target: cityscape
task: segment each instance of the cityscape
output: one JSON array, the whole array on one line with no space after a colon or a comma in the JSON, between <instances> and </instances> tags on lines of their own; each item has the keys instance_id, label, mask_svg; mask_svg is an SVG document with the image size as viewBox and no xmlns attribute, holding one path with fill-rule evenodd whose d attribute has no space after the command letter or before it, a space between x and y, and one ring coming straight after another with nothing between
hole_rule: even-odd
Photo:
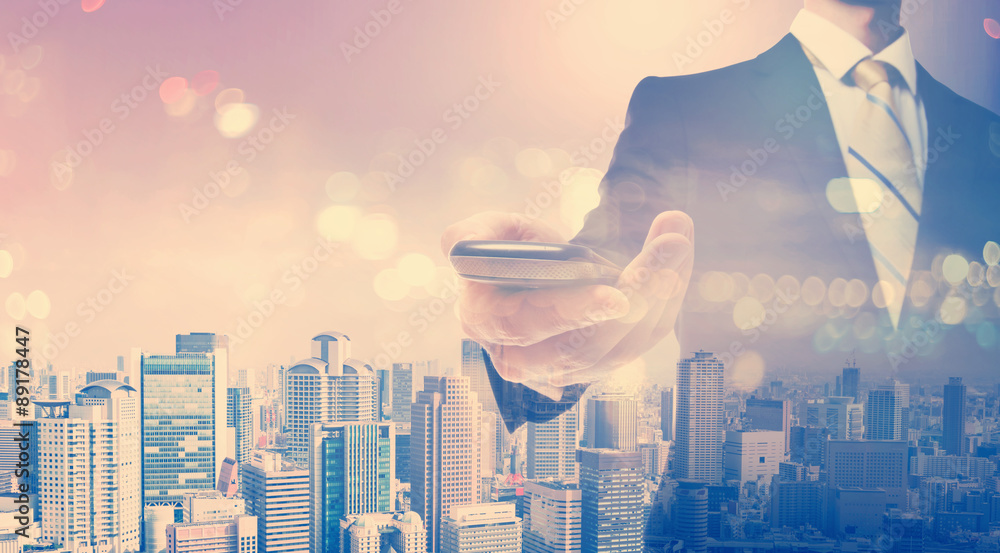
<instances>
[{"instance_id":1,"label":"cityscape","mask_svg":"<svg viewBox=\"0 0 1000 553\"><path fill-rule=\"evenodd\" d=\"M335 552L457 553L654 552L997 551L1000 546L1000 385L978 389L946 375L933 386L871 380L851 357L823 383L769 381L751 391L728 388L723 363L713 352L696 351L678 362L675 386L593 383L578 403L567 404L556 418L517 426L506 422L495 400L479 343L462 339L460 368L441 367L437 360L398 362L383 370L353 356L350 336L331 330L311 337L311 358L252 370L230 366L228 336L209 333L177 334L175 352L148 352L138 347L118 357L116 369L75 375L46 366L20 372L17 361L8 369L0 427L4 493L0 495L0 551L51 551L80 553L169 552ZM20 409L26 391L33 413Z\"/></svg>"}]
</instances>

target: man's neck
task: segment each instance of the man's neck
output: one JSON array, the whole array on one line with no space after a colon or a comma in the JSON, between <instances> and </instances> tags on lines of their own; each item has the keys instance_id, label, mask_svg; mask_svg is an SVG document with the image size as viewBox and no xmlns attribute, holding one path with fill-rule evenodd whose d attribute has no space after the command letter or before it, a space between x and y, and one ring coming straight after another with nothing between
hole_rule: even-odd
<instances>
[{"instance_id":1,"label":"man's neck","mask_svg":"<svg viewBox=\"0 0 1000 553\"><path fill-rule=\"evenodd\" d=\"M806 10L813 12L836 25L859 40L875 53L879 52L898 38L904 32L899 23L900 4L901 0L805 0L804 6Z\"/></svg>"}]
</instances>

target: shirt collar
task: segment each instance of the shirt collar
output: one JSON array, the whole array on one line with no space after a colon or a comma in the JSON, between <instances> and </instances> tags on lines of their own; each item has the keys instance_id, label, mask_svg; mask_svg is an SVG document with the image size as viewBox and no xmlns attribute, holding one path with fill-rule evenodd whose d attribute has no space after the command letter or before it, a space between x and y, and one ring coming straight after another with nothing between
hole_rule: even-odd
<instances>
[{"instance_id":1,"label":"shirt collar","mask_svg":"<svg viewBox=\"0 0 1000 553\"><path fill-rule=\"evenodd\" d=\"M917 78L916 62L913 55L908 32L904 30L903 34L880 52L874 55L870 49L854 37L821 16L804 9L799 11L790 28L791 34L820 61L827 70L838 80L844 79L855 65L867 56L892 66L899 72L912 92L916 92Z\"/></svg>"}]
</instances>

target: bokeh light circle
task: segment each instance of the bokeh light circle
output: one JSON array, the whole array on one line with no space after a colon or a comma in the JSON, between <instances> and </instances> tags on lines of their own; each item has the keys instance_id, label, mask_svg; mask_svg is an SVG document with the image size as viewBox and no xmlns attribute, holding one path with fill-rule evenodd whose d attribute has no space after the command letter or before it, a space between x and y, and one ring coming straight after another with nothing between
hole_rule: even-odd
<instances>
[{"instance_id":1,"label":"bokeh light circle","mask_svg":"<svg viewBox=\"0 0 1000 553\"><path fill-rule=\"evenodd\" d=\"M352 244L358 255L364 259L371 260L385 259L391 256L396 246L398 238L398 230L395 221L389 216L385 214L372 214L363 217L359 220L352 238Z\"/></svg>"},{"instance_id":2,"label":"bokeh light circle","mask_svg":"<svg viewBox=\"0 0 1000 553\"><path fill-rule=\"evenodd\" d=\"M969 262L962 256L958 254L951 254L944 258L942 266L942 273L945 280L954 285L966 280L969 270Z\"/></svg>"},{"instance_id":3,"label":"bokeh light circle","mask_svg":"<svg viewBox=\"0 0 1000 553\"><path fill-rule=\"evenodd\" d=\"M987 34L992 38L996 39L1000 39L1000 22L994 19L990 18L986 18L984 21L984 29Z\"/></svg>"},{"instance_id":4,"label":"bokeh light circle","mask_svg":"<svg viewBox=\"0 0 1000 553\"><path fill-rule=\"evenodd\" d=\"M750 330L759 326L763 323L766 315L766 311L764 307L757 298L750 296L745 296L736 302L733 311L733 320L735 325L742 330Z\"/></svg>"},{"instance_id":5,"label":"bokeh light circle","mask_svg":"<svg viewBox=\"0 0 1000 553\"><path fill-rule=\"evenodd\" d=\"M167 104L172 104L182 99L184 94L188 87L187 81L184 77L174 76L166 79L160 84L159 95L162 101Z\"/></svg>"},{"instance_id":6,"label":"bokeh light circle","mask_svg":"<svg viewBox=\"0 0 1000 553\"><path fill-rule=\"evenodd\" d=\"M318 215L316 223L318 232L322 236L328 240L340 242L348 241L353 236L357 223L361 218L360 210L353 206L335 205L325 209Z\"/></svg>"},{"instance_id":7,"label":"bokeh light circle","mask_svg":"<svg viewBox=\"0 0 1000 553\"><path fill-rule=\"evenodd\" d=\"M211 93L218 86L219 80L219 76L217 72L213 70L205 70L198 73L192 78L191 87L195 94L199 96L204 96Z\"/></svg>"},{"instance_id":8,"label":"bokeh light circle","mask_svg":"<svg viewBox=\"0 0 1000 553\"><path fill-rule=\"evenodd\" d=\"M1000 264L1000 244L994 241L990 241L985 244L983 252L983 256L985 263L989 266L995 266Z\"/></svg>"},{"instance_id":9,"label":"bokeh light circle","mask_svg":"<svg viewBox=\"0 0 1000 553\"><path fill-rule=\"evenodd\" d=\"M427 256L419 253L411 253L402 256L397 264L398 273L401 279L409 285L417 287L423 287L430 283L435 276L436 267L432 260Z\"/></svg>"},{"instance_id":10,"label":"bokeh light circle","mask_svg":"<svg viewBox=\"0 0 1000 553\"><path fill-rule=\"evenodd\" d=\"M958 296L951 296L944 299L940 307L939 312L940 318L943 323L950 325L958 325L964 320L968 310L966 299Z\"/></svg>"},{"instance_id":11,"label":"bokeh light circle","mask_svg":"<svg viewBox=\"0 0 1000 553\"><path fill-rule=\"evenodd\" d=\"M7 298L5 304L5 308L8 315L15 320L20 320L24 318L26 311L26 304L24 296L17 292L13 292Z\"/></svg>"},{"instance_id":12,"label":"bokeh light circle","mask_svg":"<svg viewBox=\"0 0 1000 553\"><path fill-rule=\"evenodd\" d=\"M9 251L5 250L0 250L0 278L6 278L13 272L13 257Z\"/></svg>"},{"instance_id":13,"label":"bokeh light circle","mask_svg":"<svg viewBox=\"0 0 1000 553\"><path fill-rule=\"evenodd\" d=\"M221 135L227 138L236 138L241 137L248 133L256 123L259 116L259 110L256 105L245 103L231 103L223 106L215 116L215 125Z\"/></svg>"},{"instance_id":14,"label":"bokeh light circle","mask_svg":"<svg viewBox=\"0 0 1000 553\"><path fill-rule=\"evenodd\" d=\"M376 276L373 283L376 294L383 299L391 301L397 301L406 298L410 290L410 285L402 279L399 271L395 268L391 268L380 271Z\"/></svg>"},{"instance_id":15,"label":"bokeh light circle","mask_svg":"<svg viewBox=\"0 0 1000 553\"><path fill-rule=\"evenodd\" d=\"M735 285L731 276L726 273L718 271L708 271L701 276L698 283L698 290L703 299L712 302L724 302L729 300L732 294Z\"/></svg>"},{"instance_id":16,"label":"bokeh light circle","mask_svg":"<svg viewBox=\"0 0 1000 553\"><path fill-rule=\"evenodd\" d=\"M810 276L802 283L802 298L804 303L811 306L816 306L823 302L826 292L826 285L818 276Z\"/></svg>"},{"instance_id":17,"label":"bokeh light circle","mask_svg":"<svg viewBox=\"0 0 1000 553\"><path fill-rule=\"evenodd\" d=\"M549 173L552 169L552 161L546 152L540 149L534 148L527 148L518 152L515 158L515 165L520 173L525 176L531 178L536 178L541 177Z\"/></svg>"},{"instance_id":18,"label":"bokeh light circle","mask_svg":"<svg viewBox=\"0 0 1000 553\"><path fill-rule=\"evenodd\" d=\"M229 88L221 91L219 93L216 97L214 102L217 113L222 113L224 107L230 104L234 104L243 103L245 96L243 90L236 88Z\"/></svg>"},{"instance_id":19,"label":"bokeh light circle","mask_svg":"<svg viewBox=\"0 0 1000 553\"><path fill-rule=\"evenodd\" d=\"M51 309L51 303L47 294L40 290L35 290L28 295L25 302L26 309L31 316L40 319L44 319L48 317Z\"/></svg>"},{"instance_id":20,"label":"bokeh light circle","mask_svg":"<svg viewBox=\"0 0 1000 553\"><path fill-rule=\"evenodd\" d=\"M349 172L337 172L327 178L325 185L325 189L328 196L332 201L339 202L349 202L355 198L361 186L361 182L357 175Z\"/></svg>"},{"instance_id":21,"label":"bokeh light circle","mask_svg":"<svg viewBox=\"0 0 1000 553\"><path fill-rule=\"evenodd\" d=\"M82 10L86 13L90 13L95 11L104 6L105 0L81 0L81 6Z\"/></svg>"}]
</instances>

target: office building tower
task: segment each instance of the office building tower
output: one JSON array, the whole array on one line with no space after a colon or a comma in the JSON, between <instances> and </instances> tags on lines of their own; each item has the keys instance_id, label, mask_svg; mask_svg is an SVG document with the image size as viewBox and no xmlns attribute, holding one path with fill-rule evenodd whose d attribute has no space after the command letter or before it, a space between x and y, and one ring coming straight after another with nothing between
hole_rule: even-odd
<instances>
[{"instance_id":1,"label":"office building tower","mask_svg":"<svg viewBox=\"0 0 1000 553\"><path fill-rule=\"evenodd\" d=\"M841 396L850 398L856 402L860 400L859 391L860 393L860 369L852 359L848 366L843 368L841 384Z\"/></svg>"},{"instance_id":2,"label":"office building tower","mask_svg":"<svg viewBox=\"0 0 1000 553\"><path fill-rule=\"evenodd\" d=\"M410 461L410 436L411 430L409 424L394 424L395 430L395 472L397 480L403 483L409 483L411 474Z\"/></svg>"},{"instance_id":3,"label":"office building tower","mask_svg":"<svg viewBox=\"0 0 1000 553\"><path fill-rule=\"evenodd\" d=\"M85 374L85 384L88 385L98 381L105 380L120 381L119 373L102 371L87 371Z\"/></svg>"},{"instance_id":4,"label":"office building tower","mask_svg":"<svg viewBox=\"0 0 1000 553\"><path fill-rule=\"evenodd\" d=\"M864 435L864 408L862 404L855 403L853 399L848 397L827 397L808 401L806 405L806 426L815 427L823 427L828 430L830 439L847 440L861 440Z\"/></svg>"},{"instance_id":5,"label":"office building tower","mask_svg":"<svg viewBox=\"0 0 1000 553\"><path fill-rule=\"evenodd\" d=\"M351 343L348 336L337 332L325 332L312 338L312 357L297 363L288 370L285 379L287 404L285 404L286 422L290 437L287 453L289 459L299 463L307 463L310 426L316 423L358 422L378 422L378 394L375 374L370 364L351 358Z\"/></svg>"},{"instance_id":6,"label":"office building tower","mask_svg":"<svg viewBox=\"0 0 1000 553\"><path fill-rule=\"evenodd\" d=\"M191 353L214 354L222 356L224 351L224 354L228 356L226 360L228 364L229 337L225 335L217 335L213 333L191 333L187 334L178 334L175 338L175 350L176 354ZM226 380L223 384L227 384L229 375L227 365Z\"/></svg>"},{"instance_id":7,"label":"office building tower","mask_svg":"<svg viewBox=\"0 0 1000 553\"><path fill-rule=\"evenodd\" d=\"M808 466L821 466L825 463L826 453L826 443L829 437L829 432L828 428L793 426L790 433L790 447L792 460Z\"/></svg>"},{"instance_id":8,"label":"office building tower","mask_svg":"<svg viewBox=\"0 0 1000 553\"><path fill-rule=\"evenodd\" d=\"M883 515L882 535L890 537L887 548L882 549L888 553L923 553L926 537L925 533L926 525L925 519L918 514L906 512L896 509L891 509Z\"/></svg>"},{"instance_id":9,"label":"office building tower","mask_svg":"<svg viewBox=\"0 0 1000 553\"><path fill-rule=\"evenodd\" d=\"M257 540L257 516L241 515L224 520L204 522L169 524L166 527L166 553L255 553L259 552Z\"/></svg>"},{"instance_id":10,"label":"office building tower","mask_svg":"<svg viewBox=\"0 0 1000 553\"><path fill-rule=\"evenodd\" d=\"M443 518L441 544L441 553L522 553L522 520L515 515L515 507L513 503L482 503L454 507L448 516Z\"/></svg>"},{"instance_id":11,"label":"office building tower","mask_svg":"<svg viewBox=\"0 0 1000 553\"><path fill-rule=\"evenodd\" d=\"M75 403L35 403L40 411L37 422L38 455L31 460L38 473L39 514L42 521L41 538L71 551L105 544L119 551L140 549L142 506L139 407L139 398L136 389L113 380L103 380L84 387Z\"/></svg>"},{"instance_id":12,"label":"office building tower","mask_svg":"<svg viewBox=\"0 0 1000 553\"><path fill-rule=\"evenodd\" d=\"M141 359L141 392L142 400L144 501L146 505L171 503L179 506L184 494L215 488L226 450L226 378L223 372L226 366L222 349L220 355L200 353L183 353L175 355L143 355Z\"/></svg>"},{"instance_id":13,"label":"office building tower","mask_svg":"<svg viewBox=\"0 0 1000 553\"><path fill-rule=\"evenodd\" d=\"M723 363L710 352L698 351L693 357L679 361L677 375L675 438L675 460L674 477L700 480L711 483L720 482L722 474L723 410Z\"/></svg>"},{"instance_id":14,"label":"office building tower","mask_svg":"<svg viewBox=\"0 0 1000 553\"><path fill-rule=\"evenodd\" d=\"M413 363L394 363L392 366L392 402L391 418L394 422L401 423L410 423L410 408L413 398Z\"/></svg>"},{"instance_id":15,"label":"office building tower","mask_svg":"<svg viewBox=\"0 0 1000 553\"><path fill-rule=\"evenodd\" d=\"M652 480L663 476L667 469L671 442L659 441L661 442L642 443L638 444L637 448L641 455L645 478Z\"/></svg>"},{"instance_id":16,"label":"office building tower","mask_svg":"<svg viewBox=\"0 0 1000 553\"><path fill-rule=\"evenodd\" d=\"M909 401L909 387L897 381L880 386L869 392L865 409L865 438L869 440L905 440L907 436Z\"/></svg>"},{"instance_id":17,"label":"office building tower","mask_svg":"<svg viewBox=\"0 0 1000 553\"><path fill-rule=\"evenodd\" d=\"M185 494L182 500L182 523L193 523L219 521L231 519L234 517L246 514L246 502L244 498L227 497L219 491L211 490Z\"/></svg>"},{"instance_id":18,"label":"office building tower","mask_svg":"<svg viewBox=\"0 0 1000 553\"><path fill-rule=\"evenodd\" d=\"M829 510L830 508L828 534L834 537L841 537L849 535L852 537L875 538L881 530L882 524L882 517L888 508L886 490L879 489L841 488L830 485L830 489Z\"/></svg>"},{"instance_id":19,"label":"office building tower","mask_svg":"<svg viewBox=\"0 0 1000 553\"><path fill-rule=\"evenodd\" d=\"M391 512L346 515L339 520L342 539L341 546L336 551L344 553L427 553L427 535L422 519L414 512L399 511Z\"/></svg>"},{"instance_id":20,"label":"office building tower","mask_svg":"<svg viewBox=\"0 0 1000 553\"><path fill-rule=\"evenodd\" d=\"M53 374L46 376L47 395L49 401L65 401L69 399L70 391L70 374L65 373Z\"/></svg>"},{"instance_id":21,"label":"office building tower","mask_svg":"<svg viewBox=\"0 0 1000 553\"><path fill-rule=\"evenodd\" d=\"M125 360L124 356L119 355L117 358L117 370L118 376L117 380L121 381L121 379L124 375L125 369Z\"/></svg>"},{"instance_id":22,"label":"office building tower","mask_svg":"<svg viewBox=\"0 0 1000 553\"><path fill-rule=\"evenodd\" d=\"M524 483L523 492L523 553L576 553L582 549L582 495L578 482L529 482Z\"/></svg>"},{"instance_id":23,"label":"office building tower","mask_svg":"<svg viewBox=\"0 0 1000 553\"><path fill-rule=\"evenodd\" d=\"M391 418L391 398L390 393L391 377L390 370L386 369L377 369L375 372L377 381L378 403L378 421L387 420Z\"/></svg>"},{"instance_id":24,"label":"office building tower","mask_svg":"<svg viewBox=\"0 0 1000 553\"><path fill-rule=\"evenodd\" d=\"M966 388L960 377L950 377L948 384L944 386L944 402L942 412L942 434L943 440L942 447L948 455L962 455L966 454L965 443L966 393Z\"/></svg>"},{"instance_id":25,"label":"office building tower","mask_svg":"<svg viewBox=\"0 0 1000 553\"><path fill-rule=\"evenodd\" d=\"M785 433L777 431L727 431L724 446L724 479L729 480L736 480L742 483L755 482L760 478L767 478L778 474L779 463L784 460L784 453Z\"/></svg>"},{"instance_id":26,"label":"office building tower","mask_svg":"<svg viewBox=\"0 0 1000 553\"><path fill-rule=\"evenodd\" d=\"M827 459L826 463L827 479L831 489L840 488L883 489L886 493L886 500L889 507L896 508L907 508L907 480L908 450L906 442L898 441L870 441L830 440L827 445Z\"/></svg>"},{"instance_id":27,"label":"office building tower","mask_svg":"<svg viewBox=\"0 0 1000 553\"><path fill-rule=\"evenodd\" d=\"M785 433L785 451L790 450L791 410L791 400L784 400L749 398L746 402L745 410L746 430L759 431L779 431Z\"/></svg>"},{"instance_id":28,"label":"office building tower","mask_svg":"<svg viewBox=\"0 0 1000 553\"><path fill-rule=\"evenodd\" d=\"M220 470L216 490L227 497L234 497L239 490L239 472L241 467L235 459L228 457L224 459Z\"/></svg>"},{"instance_id":29,"label":"office building tower","mask_svg":"<svg viewBox=\"0 0 1000 553\"><path fill-rule=\"evenodd\" d=\"M642 549L644 479L641 456L638 452L592 449L582 449L577 451L580 464L580 482L582 506L582 552L587 553L609 552L622 553L641 553Z\"/></svg>"},{"instance_id":30,"label":"office building tower","mask_svg":"<svg viewBox=\"0 0 1000 553\"><path fill-rule=\"evenodd\" d=\"M467 339L462 339L462 354L461 375L470 379L471 392L476 393L484 411L488 411L496 413L500 412L496 402L486 370L482 347L477 342Z\"/></svg>"},{"instance_id":31,"label":"office building tower","mask_svg":"<svg viewBox=\"0 0 1000 553\"><path fill-rule=\"evenodd\" d=\"M786 480L778 478L772 481L770 490L771 528L799 528L804 526L822 530L827 529L827 509L828 486L825 482L804 479L796 480Z\"/></svg>"},{"instance_id":32,"label":"office building tower","mask_svg":"<svg viewBox=\"0 0 1000 553\"><path fill-rule=\"evenodd\" d=\"M527 459L526 478L534 480L547 479L564 480L577 478L576 451L578 444L577 434L579 405L576 405L565 410L558 416L544 423L527 422Z\"/></svg>"},{"instance_id":33,"label":"office building tower","mask_svg":"<svg viewBox=\"0 0 1000 553\"><path fill-rule=\"evenodd\" d=\"M636 451L638 424L638 405L634 397L618 394L602 394L588 399L586 411L587 420L585 438L587 447L594 449L615 449L623 451Z\"/></svg>"},{"instance_id":34,"label":"office building tower","mask_svg":"<svg viewBox=\"0 0 1000 553\"><path fill-rule=\"evenodd\" d=\"M339 519L346 514L364 514L391 510L395 500L394 483L394 439L392 423L360 422L316 423L310 428L309 441L310 449L309 464L312 522L310 530L312 552L321 553L335 550L339 540Z\"/></svg>"},{"instance_id":35,"label":"office building tower","mask_svg":"<svg viewBox=\"0 0 1000 553\"><path fill-rule=\"evenodd\" d=\"M243 494L246 501L247 514L256 516L258 520L258 546L263 553L307 553L310 549L310 502L309 471L283 460L280 454L258 450L253 452L250 463L243 472L244 490Z\"/></svg>"},{"instance_id":36,"label":"office building tower","mask_svg":"<svg viewBox=\"0 0 1000 553\"><path fill-rule=\"evenodd\" d=\"M661 392L661 401L660 410L662 441L672 441L674 434L674 388L668 387Z\"/></svg>"},{"instance_id":37,"label":"office building tower","mask_svg":"<svg viewBox=\"0 0 1000 553\"><path fill-rule=\"evenodd\" d=\"M497 435L498 431L497 419L499 415L493 412L484 411L480 413L480 462L481 476L484 478L491 478L498 472L497 457L498 443L502 438Z\"/></svg>"},{"instance_id":38,"label":"office building tower","mask_svg":"<svg viewBox=\"0 0 1000 553\"><path fill-rule=\"evenodd\" d=\"M149 553L163 553L167 550L166 533L167 526L176 522L178 513L177 506L173 503L166 503L162 504L146 504L143 509L143 516L144 552Z\"/></svg>"},{"instance_id":39,"label":"office building tower","mask_svg":"<svg viewBox=\"0 0 1000 553\"><path fill-rule=\"evenodd\" d=\"M707 552L708 526L708 490L704 482L696 480L680 479L674 492L675 501L673 507L674 532L676 536L684 542L684 551L691 553L703 553Z\"/></svg>"},{"instance_id":40,"label":"office building tower","mask_svg":"<svg viewBox=\"0 0 1000 553\"><path fill-rule=\"evenodd\" d=\"M252 399L249 387L228 388L227 401L227 428L234 429L233 435L235 442L234 452L236 461L242 466L249 463L251 450L254 446L254 436L251 405Z\"/></svg>"},{"instance_id":41,"label":"office building tower","mask_svg":"<svg viewBox=\"0 0 1000 553\"><path fill-rule=\"evenodd\" d=\"M440 550L440 533L442 518L449 516L454 506L478 503L481 497L480 440L482 410L475 393L471 392L469 378L462 376L429 376L424 378L423 387L412 406L410 446L411 454L411 507L427 525L428 551L435 552Z\"/></svg>"}]
</instances>

